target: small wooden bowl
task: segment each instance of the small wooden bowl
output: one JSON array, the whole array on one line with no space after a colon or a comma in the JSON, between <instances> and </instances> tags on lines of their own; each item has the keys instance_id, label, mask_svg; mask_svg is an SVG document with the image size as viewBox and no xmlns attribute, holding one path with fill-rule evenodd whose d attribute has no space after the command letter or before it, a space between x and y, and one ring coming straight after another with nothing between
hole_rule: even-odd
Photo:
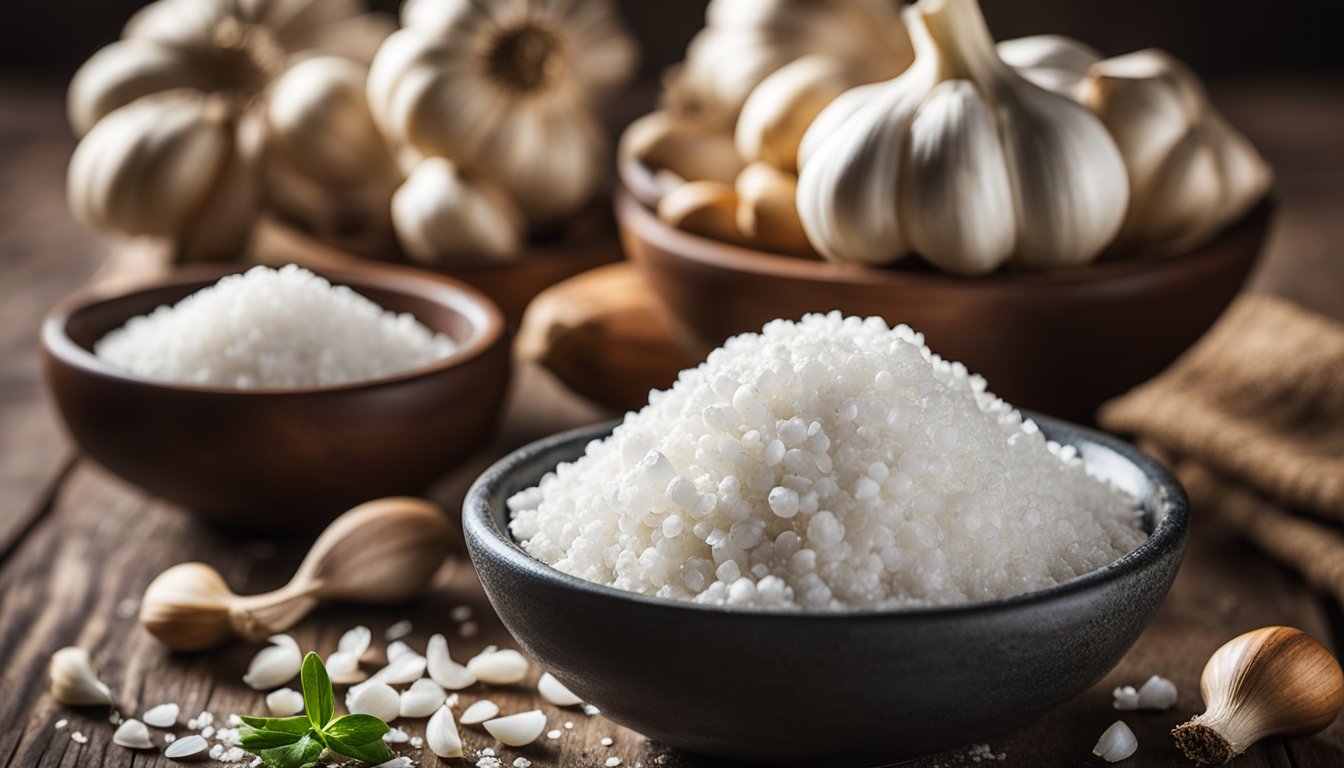
<instances>
[{"instance_id":1,"label":"small wooden bowl","mask_svg":"<svg viewBox=\"0 0 1344 768\"><path fill-rule=\"evenodd\" d=\"M1005 272L969 279L917 267L881 269L792 258L730 245L669 227L630 193L620 193L615 203L624 249L683 327L683 342L703 353L739 332L756 331L773 318L796 319L807 313L839 310L847 315L879 316L922 332L932 350L986 377L991 390L1013 404L1090 424L1098 405L1159 373L1209 328L1241 288L1257 260L1275 206L1269 198L1210 243L1181 255L1139 254L1080 267L1041 272Z\"/></svg>"},{"instance_id":2,"label":"small wooden bowl","mask_svg":"<svg viewBox=\"0 0 1344 768\"><path fill-rule=\"evenodd\" d=\"M49 313L40 332L46 379L63 419L80 448L108 470L158 496L180 504L193 514L216 523L304 529L318 526L354 504L381 496L418 493L487 440L502 404L508 377L509 356L503 319L498 309L476 290L449 279L424 276L408 270L368 265L355 269L323 269L320 273L335 284L346 285L389 310L411 313L424 324L457 340L462 347L448 359L393 377L326 388L241 390L169 384L147 380L109 366L92 353L93 343L131 318L175 302L244 266L187 268L140 288L113 292L92 288L68 298Z\"/></svg>"}]
</instances>

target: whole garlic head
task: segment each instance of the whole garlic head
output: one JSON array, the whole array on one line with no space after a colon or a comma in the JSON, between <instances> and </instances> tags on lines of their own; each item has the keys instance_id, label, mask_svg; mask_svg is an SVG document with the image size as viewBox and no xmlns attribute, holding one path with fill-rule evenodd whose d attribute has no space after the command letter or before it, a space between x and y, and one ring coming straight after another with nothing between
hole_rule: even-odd
<instances>
[{"instance_id":1,"label":"whole garlic head","mask_svg":"<svg viewBox=\"0 0 1344 768\"><path fill-rule=\"evenodd\" d=\"M1272 171L1254 148L1215 111L1194 73L1162 50L1149 49L1093 63L1078 88L1078 98L1096 113L1114 136L1128 169L1132 201L1118 240L1125 247L1163 246L1171 250L1191 247L1243 215L1266 194L1272 181Z\"/></svg>"},{"instance_id":2,"label":"whole garlic head","mask_svg":"<svg viewBox=\"0 0 1344 768\"><path fill-rule=\"evenodd\" d=\"M858 87L835 100L810 127L800 151L799 214L811 243L831 260L881 265L916 252L945 271L969 275L988 273L1008 261L1031 269L1088 263L1110 243L1121 225L1128 201L1127 173L1118 148L1099 119L1077 103L1029 82L999 58L976 0L924 0L907 10L906 21L916 48L916 61L907 72L888 82Z\"/></svg>"},{"instance_id":3,"label":"whole garlic head","mask_svg":"<svg viewBox=\"0 0 1344 768\"><path fill-rule=\"evenodd\" d=\"M525 225L523 217L506 194L487 179L468 179L450 160L435 157L424 159L414 168L406 181L395 193L392 200L392 216L396 235L404 250L411 258L426 264L447 264L477 261L506 261L516 256L523 239Z\"/></svg>"},{"instance_id":4,"label":"whole garlic head","mask_svg":"<svg viewBox=\"0 0 1344 768\"><path fill-rule=\"evenodd\" d=\"M635 64L635 47L607 0L503 0L486 4L459 0L408 0L402 11L403 28L390 36L374 58L367 91L374 117L387 137L426 156L446 157L475 174L496 180L532 224L553 222L579 209L592 198L605 177L607 139L593 111L594 101L627 79Z\"/></svg>"},{"instance_id":5,"label":"whole garlic head","mask_svg":"<svg viewBox=\"0 0 1344 768\"><path fill-rule=\"evenodd\" d=\"M798 151L803 136L814 119L827 105L842 93L863 82L845 62L830 56L816 54L798 58L767 76L750 94L743 105L735 126L735 142L739 153L746 162L762 161L786 172L796 173Z\"/></svg>"},{"instance_id":6,"label":"whole garlic head","mask_svg":"<svg viewBox=\"0 0 1344 768\"><path fill-rule=\"evenodd\" d=\"M69 170L69 201L76 215L98 229L170 239L184 261L234 257L248 237L259 207L260 187L257 170L264 141L264 108L269 84L299 58L323 53L367 59L388 30L384 19L364 13L360 0L159 0L141 9L126 25L122 38L99 51L78 70L68 91L68 113L75 132L83 137Z\"/></svg>"}]
</instances>

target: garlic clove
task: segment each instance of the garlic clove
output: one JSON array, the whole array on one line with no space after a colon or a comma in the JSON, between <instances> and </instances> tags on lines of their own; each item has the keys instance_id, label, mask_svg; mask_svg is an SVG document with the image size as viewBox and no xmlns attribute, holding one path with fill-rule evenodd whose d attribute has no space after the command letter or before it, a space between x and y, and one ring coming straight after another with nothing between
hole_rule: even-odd
<instances>
[{"instance_id":1,"label":"garlic clove","mask_svg":"<svg viewBox=\"0 0 1344 768\"><path fill-rule=\"evenodd\" d=\"M1173 682L1154 674L1137 690L1138 701L1138 708L1154 710L1166 710L1175 705L1178 697L1178 692Z\"/></svg>"},{"instance_id":2,"label":"garlic clove","mask_svg":"<svg viewBox=\"0 0 1344 768\"><path fill-rule=\"evenodd\" d=\"M1130 728L1122 721L1116 721L1103 732L1091 753L1111 763L1122 761L1132 756L1137 750L1138 745L1136 737Z\"/></svg>"},{"instance_id":3,"label":"garlic clove","mask_svg":"<svg viewBox=\"0 0 1344 768\"><path fill-rule=\"evenodd\" d=\"M760 162L747 166L738 176L735 182L735 189L738 199L736 214L737 229L756 246L765 250L791 255L810 256L814 254L798 215L796 202L797 176Z\"/></svg>"},{"instance_id":4,"label":"garlic clove","mask_svg":"<svg viewBox=\"0 0 1344 768\"><path fill-rule=\"evenodd\" d=\"M442 707L446 699L446 691L431 679L423 678L414 682L409 689L401 694L400 701L400 716L408 718L422 718L429 717Z\"/></svg>"},{"instance_id":5,"label":"garlic clove","mask_svg":"<svg viewBox=\"0 0 1344 768\"><path fill-rule=\"evenodd\" d=\"M554 705L564 707L580 705L583 700L572 692L550 673L543 673L538 683L538 692L548 702Z\"/></svg>"},{"instance_id":6,"label":"garlic clove","mask_svg":"<svg viewBox=\"0 0 1344 768\"><path fill-rule=\"evenodd\" d=\"M371 679L350 690L347 695L346 702L347 708L351 714L366 714L377 718L385 723L393 722L400 715L400 695L387 683Z\"/></svg>"},{"instance_id":7,"label":"garlic clove","mask_svg":"<svg viewBox=\"0 0 1344 768\"><path fill-rule=\"evenodd\" d=\"M118 726L113 735L113 743L129 749L149 749L154 747L147 726L141 721L134 719L126 719Z\"/></svg>"},{"instance_id":8,"label":"garlic clove","mask_svg":"<svg viewBox=\"0 0 1344 768\"><path fill-rule=\"evenodd\" d=\"M465 725L479 724L496 717L500 711L498 706L493 702L487 699L481 699L468 706L460 718L460 722Z\"/></svg>"},{"instance_id":9,"label":"garlic clove","mask_svg":"<svg viewBox=\"0 0 1344 768\"><path fill-rule=\"evenodd\" d=\"M463 744L454 721L452 711L448 706L444 705L439 708L430 719L426 728L425 742L432 752L436 755L443 758L463 757Z\"/></svg>"},{"instance_id":10,"label":"garlic clove","mask_svg":"<svg viewBox=\"0 0 1344 768\"><path fill-rule=\"evenodd\" d=\"M737 223L738 195L732 186L712 181L693 181L677 187L662 197L657 208L657 215L666 224L685 231L724 242L743 245L747 242Z\"/></svg>"},{"instance_id":11,"label":"garlic clove","mask_svg":"<svg viewBox=\"0 0 1344 768\"><path fill-rule=\"evenodd\" d=\"M194 88L205 90L209 87L209 75L183 50L146 40L127 39L112 43L99 50L80 67L71 82L67 98L67 112L76 135L82 136L90 131L97 122L114 110L145 96L178 88Z\"/></svg>"},{"instance_id":12,"label":"garlic clove","mask_svg":"<svg viewBox=\"0 0 1344 768\"><path fill-rule=\"evenodd\" d=\"M205 738L196 733L185 737L179 738L168 744L163 754L167 759L178 761L185 761L205 754L209 749L209 745Z\"/></svg>"},{"instance_id":13,"label":"garlic clove","mask_svg":"<svg viewBox=\"0 0 1344 768\"><path fill-rule=\"evenodd\" d=\"M736 122L734 138L738 153L747 162L761 161L785 171L796 173L798 152L803 136L812 122L830 102L847 90L861 83L847 63L831 56L815 54L801 57L785 65L768 76L756 86L746 100Z\"/></svg>"},{"instance_id":14,"label":"garlic clove","mask_svg":"<svg viewBox=\"0 0 1344 768\"><path fill-rule=\"evenodd\" d=\"M402 640L395 640L389 644L386 650L386 656L390 664L405 656L415 656L419 655L407 643Z\"/></svg>"},{"instance_id":15,"label":"garlic clove","mask_svg":"<svg viewBox=\"0 0 1344 768\"><path fill-rule=\"evenodd\" d=\"M279 634L268 638L272 644L254 656L242 681L257 691L267 691L275 689L299 676L302 664L302 654L296 642L288 635Z\"/></svg>"},{"instance_id":16,"label":"garlic clove","mask_svg":"<svg viewBox=\"0 0 1344 768\"><path fill-rule=\"evenodd\" d=\"M345 653L357 660L361 659L371 646L372 633L369 627L363 625L359 625L346 631L338 641L337 651Z\"/></svg>"},{"instance_id":17,"label":"garlic clove","mask_svg":"<svg viewBox=\"0 0 1344 768\"><path fill-rule=\"evenodd\" d=\"M151 708L145 711L142 716L142 721L147 725L157 728L166 729L174 727L180 714L180 708L178 704L172 703L164 703Z\"/></svg>"},{"instance_id":18,"label":"garlic clove","mask_svg":"<svg viewBox=\"0 0 1344 768\"><path fill-rule=\"evenodd\" d=\"M800 140L795 166L801 171L824 142L838 131L857 113L869 104L886 90L887 83L881 82L857 86L841 94L831 101L816 117L810 124Z\"/></svg>"},{"instance_id":19,"label":"garlic clove","mask_svg":"<svg viewBox=\"0 0 1344 768\"><path fill-rule=\"evenodd\" d=\"M465 178L456 166L444 158L428 158L418 164L392 198L392 221L398 239L408 256L425 264L447 264L478 261L491 262L507 261L517 256L522 244L525 226L522 214L504 192L485 178Z\"/></svg>"},{"instance_id":20,"label":"garlic clove","mask_svg":"<svg viewBox=\"0 0 1344 768\"><path fill-rule=\"evenodd\" d=\"M633 192L650 205L656 205L663 195L684 182L706 180L730 184L742 168L743 162L730 132L719 127L693 118L665 111L655 111L639 118L626 128L620 139L617 156L624 175Z\"/></svg>"},{"instance_id":21,"label":"garlic clove","mask_svg":"<svg viewBox=\"0 0 1344 768\"><path fill-rule=\"evenodd\" d=\"M999 57L1032 83L1056 93L1072 96L1074 91L1086 76L1089 68L1102 59L1101 54L1091 47L1075 39L1060 35L1046 34L1001 41L995 46Z\"/></svg>"},{"instance_id":22,"label":"garlic clove","mask_svg":"<svg viewBox=\"0 0 1344 768\"><path fill-rule=\"evenodd\" d=\"M467 662L466 667L480 682L497 685L507 685L519 682L526 676L529 665L527 659L518 651L511 649L496 650L488 649Z\"/></svg>"},{"instance_id":23,"label":"garlic clove","mask_svg":"<svg viewBox=\"0 0 1344 768\"><path fill-rule=\"evenodd\" d=\"M114 701L108 687L98 678L89 651L72 646L63 648L53 654L50 664L51 693L56 701L65 705L78 706L113 705Z\"/></svg>"},{"instance_id":24,"label":"garlic clove","mask_svg":"<svg viewBox=\"0 0 1344 768\"><path fill-rule=\"evenodd\" d=\"M460 690L473 685L476 681L475 676L465 666L458 664L451 659L445 635L435 634L430 638L427 650L427 671L434 682L448 690Z\"/></svg>"},{"instance_id":25,"label":"garlic clove","mask_svg":"<svg viewBox=\"0 0 1344 768\"><path fill-rule=\"evenodd\" d=\"M367 651L371 642L372 634L369 628L361 625L346 631L338 641L337 650L328 656L325 664L330 678L334 684L353 684L367 679L367 675L359 668L359 660Z\"/></svg>"},{"instance_id":26,"label":"garlic clove","mask_svg":"<svg viewBox=\"0 0 1344 768\"><path fill-rule=\"evenodd\" d=\"M304 701L301 693L289 688L282 688L268 694L265 698L265 703L271 715L280 718L294 716L304 711Z\"/></svg>"},{"instance_id":27,"label":"garlic clove","mask_svg":"<svg viewBox=\"0 0 1344 768\"><path fill-rule=\"evenodd\" d=\"M493 736L507 746L520 747L534 742L545 729L547 721L545 716L539 709L484 721L484 728Z\"/></svg>"},{"instance_id":28,"label":"garlic clove","mask_svg":"<svg viewBox=\"0 0 1344 768\"><path fill-rule=\"evenodd\" d=\"M1113 708L1117 710L1126 711L1131 711L1139 708L1139 695L1136 689L1131 686L1113 688Z\"/></svg>"},{"instance_id":29,"label":"garlic clove","mask_svg":"<svg viewBox=\"0 0 1344 768\"><path fill-rule=\"evenodd\" d=\"M376 672L370 677L370 681L376 681L394 685L410 683L420 678L424 675L427 665L427 659L407 647L398 655L389 661L388 665Z\"/></svg>"}]
</instances>

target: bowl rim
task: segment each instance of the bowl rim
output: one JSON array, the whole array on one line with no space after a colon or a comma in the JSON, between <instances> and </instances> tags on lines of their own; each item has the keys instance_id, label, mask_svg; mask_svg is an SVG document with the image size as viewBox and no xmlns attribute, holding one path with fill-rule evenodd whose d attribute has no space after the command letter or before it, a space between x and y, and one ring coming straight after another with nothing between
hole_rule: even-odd
<instances>
[{"instance_id":1,"label":"bowl rim","mask_svg":"<svg viewBox=\"0 0 1344 768\"><path fill-rule=\"evenodd\" d=\"M338 286L368 288L415 297L449 308L465 318L472 328L471 336L452 353L431 363L386 376L328 386L235 388L177 383L147 378L116 368L73 340L67 331L70 320L77 314L98 305L158 290L198 286L193 293L229 275L240 274L265 264L223 263L191 265L129 283L95 283L66 297L49 310L42 323L40 333L41 348L54 359L89 376L121 384L185 393L256 398L347 393L376 389L438 374L478 359L501 342L506 331L502 311L485 294L460 280L395 265L335 265L316 268L302 267ZM131 316L122 319L120 328Z\"/></svg>"},{"instance_id":2,"label":"bowl rim","mask_svg":"<svg viewBox=\"0 0 1344 768\"><path fill-rule=\"evenodd\" d=\"M463 521L469 553L474 564L480 556L497 559L511 569L559 588L582 591L609 599L633 601L653 609L681 611L698 616L738 616L777 621L803 619L825 621L862 619L915 622L935 618L979 618L1022 609L1075 595L1121 580L1174 554L1181 559L1186 547L1189 523L1189 501L1177 479L1158 462L1118 438L1063 420L1020 408L1022 416L1035 422L1048 437L1065 444L1093 443L1112 451L1134 466L1153 483L1158 502L1165 514L1147 537L1136 548L1100 568L1051 587L1001 599L943 606L906 608L863 608L852 610L739 609L635 593L583 579L564 572L531 556L512 536L498 525L492 510L492 497L497 496L503 480L529 462L532 456L570 443L586 443L609 435L622 420L609 421L563 432L522 446L494 463L474 481L463 502Z\"/></svg>"},{"instance_id":3,"label":"bowl rim","mask_svg":"<svg viewBox=\"0 0 1344 768\"><path fill-rule=\"evenodd\" d=\"M1265 226L1277 201L1272 189L1240 216L1201 244L1174 254L1151 249L1117 259L1037 271L996 271L986 275L966 277L935 270L911 271L799 258L731 244L674 228L663 222L623 179L614 196L614 207L622 229L629 228L637 237L678 258L707 269L848 286L859 284L877 287L929 288L933 286L966 290L993 291L1029 287L1045 289L1150 276L1156 272L1183 269L1193 262L1214 261L1225 257L1220 244L1248 229Z\"/></svg>"}]
</instances>

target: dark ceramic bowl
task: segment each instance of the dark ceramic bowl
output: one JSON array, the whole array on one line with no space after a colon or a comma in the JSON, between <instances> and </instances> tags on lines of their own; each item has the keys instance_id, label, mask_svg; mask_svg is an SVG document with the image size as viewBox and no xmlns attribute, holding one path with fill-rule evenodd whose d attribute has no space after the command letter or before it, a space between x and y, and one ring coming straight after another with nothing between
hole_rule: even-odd
<instances>
[{"instance_id":1,"label":"dark ceramic bowl","mask_svg":"<svg viewBox=\"0 0 1344 768\"><path fill-rule=\"evenodd\" d=\"M40 335L47 382L67 426L82 451L114 473L154 495L178 503L201 518L236 525L264 522L270 527L315 528L356 503L386 495L417 494L488 438L506 391L509 359L503 320L498 309L477 291L454 281L387 267L319 271L335 284L347 285L387 309L410 313L427 326L455 338L461 349L443 361L393 377L327 388L244 390L168 384L143 379L107 365L92 353L94 342L132 317L175 302L241 267L192 267L140 288L110 292L96 288L71 296L48 314Z\"/></svg>"},{"instance_id":2,"label":"dark ceramic bowl","mask_svg":"<svg viewBox=\"0 0 1344 768\"><path fill-rule=\"evenodd\" d=\"M1089 424L1099 404L1158 374L1207 330L1240 290L1256 261L1273 211L1269 199L1206 245L1180 255L1137 254L1078 267L1042 272L1004 272L973 278L948 275L907 260L896 268L881 269L794 258L738 247L675 229L661 222L650 208L626 191L617 197L616 212L626 253L647 276L649 284L685 328L684 344L702 354L736 333L759 331L767 321L838 309L848 315L884 317L889 323L904 323L925 334L929 346L946 359L957 360L987 379L991 390L1011 403Z\"/></svg>"},{"instance_id":3,"label":"dark ceramic bowl","mask_svg":"<svg viewBox=\"0 0 1344 768\"><path fill-rule=\"evenodd\" d=\"M1075 446L1092 468L1141 500L1150 537L1133 552L1094 572L1049 589L1006 600L940 609L840 613L737 611L636 595L569 576L529 556L506 532L506 498L535 484L559 463L579 458L588 442L608 435L612 423L565 434L524 447L490 468L473 486L463 508L468 549L491 603L522 648L563 683L610 718L660 742L702 755L780 765L867 766L896 762L996 736L1066 702L1100 680L1122 657L1162 603L1180 564L1188 534L1187 502L1182 488L1160 465L1118 440L1050 418L1032 415L1050 438Z\"/></svg>"}]
</instances>

